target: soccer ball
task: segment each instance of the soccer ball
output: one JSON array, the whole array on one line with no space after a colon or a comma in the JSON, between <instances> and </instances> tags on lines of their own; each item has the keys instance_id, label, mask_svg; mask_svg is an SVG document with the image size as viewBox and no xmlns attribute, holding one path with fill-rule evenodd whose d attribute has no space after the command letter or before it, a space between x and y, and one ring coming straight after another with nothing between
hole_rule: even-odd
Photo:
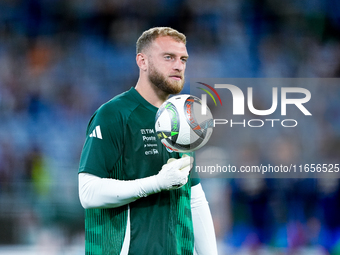
<instances>
[{"instance_id":1,"label":"soccer ball","mask_svg":"<svg viewBox=\"0 0 340 255\"><path fill-rule=\"evenodd\" d=\"M212 133L213 127L213 118L209 108L207 107L205 116L201 114L202 106L200 98L190 95L178 95L170 98L161 105L156 115L155 122L155 128L158 138L161 139L162 144L171 152L173 151L178 152L190 152L199 149L207 143Z\"/></svg>"}]
</instances>

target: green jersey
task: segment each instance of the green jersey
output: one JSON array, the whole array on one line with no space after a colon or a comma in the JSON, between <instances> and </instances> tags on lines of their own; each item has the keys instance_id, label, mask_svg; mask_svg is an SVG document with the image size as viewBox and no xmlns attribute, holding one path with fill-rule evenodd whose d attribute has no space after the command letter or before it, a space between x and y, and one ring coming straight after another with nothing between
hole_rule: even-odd
<instances>
[{"instance_id":1,"label":"green jersey","mask_svg":"<svg viewBox=\"0 0 340 255\"><path fill-rule=\"evenodd\" d=\"M156 175L169 158L179 158L180 154L173 152L168 152L158 139L154 130L155 116L158 109L146 101L135 89L131 88L130 90L117 96L100 107L91 118L87 130L87 135L80 161L79 172L88 173L104 178L111 178L121 180L133 180ZM191 216L190 197L191 186L196 185L200 179L192 178L189 182L179 189L157 193L137 200L127 205L115 208L103 209L85 209L85 243L86 254L120 254L126 232L128 217L128 209L130 214L130 234L129 255L156 255L163 254L170 255L177 254L186 255L193 254L193 229Z\"/></svg>"}]
</instances>

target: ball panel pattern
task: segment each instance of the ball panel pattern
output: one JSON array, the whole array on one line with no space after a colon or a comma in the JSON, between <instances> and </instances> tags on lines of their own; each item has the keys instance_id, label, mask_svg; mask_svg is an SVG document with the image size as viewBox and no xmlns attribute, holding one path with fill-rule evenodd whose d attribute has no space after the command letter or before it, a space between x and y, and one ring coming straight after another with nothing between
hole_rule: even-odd
<instances>
[{"instance_id":1,"label":"ball panel pattern","mask_svg":"<svg viewBox=\"0 0 340 255\"><path fill-rule=\"evenodd\" d=\"M212 114L207 106L207 115L201 115L201 102L199 98L189 95L178 95L180 96L175 96L166 101L159 109L156 115L156 122L155 126L158 137L164 145L174 151L183 152L188 152L196 150L200 148L206 144L212 134L213 122Z\"/></svg>"}]
</instances>

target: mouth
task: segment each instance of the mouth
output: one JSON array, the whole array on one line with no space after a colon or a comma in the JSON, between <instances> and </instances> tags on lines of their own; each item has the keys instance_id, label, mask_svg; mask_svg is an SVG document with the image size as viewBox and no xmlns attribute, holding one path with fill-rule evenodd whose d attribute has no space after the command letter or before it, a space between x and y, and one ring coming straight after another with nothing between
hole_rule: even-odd
<instances>
[{"instance_id":1,"label":"mouth","mask_svg":"<svg viewBox=\"0 0 340 255\"><path fill-rule=\"evenodd\" d=\"M180 75L170 75L172 76L168 76L171 78L178 81L182 80L182 76Z\"/></svg>"}]
</instances>

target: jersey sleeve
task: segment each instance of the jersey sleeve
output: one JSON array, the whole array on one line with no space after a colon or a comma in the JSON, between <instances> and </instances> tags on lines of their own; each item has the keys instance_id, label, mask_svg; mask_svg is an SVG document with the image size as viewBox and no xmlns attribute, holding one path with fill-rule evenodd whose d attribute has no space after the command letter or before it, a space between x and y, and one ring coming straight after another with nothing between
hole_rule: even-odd
<instances>
[{"instance_id":1,"label":"jersey sleeve","mask_svg":"<svg viewBox=\"0 0 340 255\"><path fill-rule=\"evenodd\" d=\"M110 110L102 106L92 117L88 125L86 133L86 138L81 155L79 169L79 173L89 173L102 178L106 178L110 177L110 173L118 160L121 156L124 142L124 127L123 120L119 112Z\"/></svg>"}]
</instances>

